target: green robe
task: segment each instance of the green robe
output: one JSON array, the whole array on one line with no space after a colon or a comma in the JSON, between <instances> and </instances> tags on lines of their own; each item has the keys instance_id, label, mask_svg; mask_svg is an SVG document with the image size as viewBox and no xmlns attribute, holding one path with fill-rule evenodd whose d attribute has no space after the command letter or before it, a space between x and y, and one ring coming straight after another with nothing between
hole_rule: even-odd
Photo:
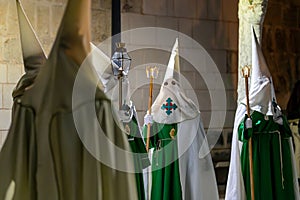
<instances>
[{"instance_id":1,"label":"green robe","mask_svg":"<svg viewBox=\"0 0 300 200\"><path fill-rule=\"evenodd\" d=\"M129 123L124 123L125 129L126 131L126 126L128 126L129 130L128 139L132 152L135 153L133 161L134 161L134 165L136 170L136 175L135 173L137 187L138 195L138 199L141 200L145 200L146 198L146 193L145 195L143 176L142 170L150 165L150 163L143 138L141 136L140 130L136 119L134 115Z\"/></svg>"},{"instance_id":2,"label":"green robe","mask_svg":"<svg viewBox=\"0 0 300 200\"><path fill-rule=\"evenodd\" d=\"M274 121L272 116L266 116L256 111L255 110L251 116L254 128L246 130L243 121L239 127L239 140L243 142L242 150L241 154L242 170L247 198L249 200L251 199L249 167L248 139L252 134L253 162L253 167L255 191L255 200L295 199L294 196L293 173L292 168L291 152L289 140L291 136L291 133L285 118L283 118L283 125L280 125Z\"/></svg>"},{"instance_id":3,"label":"green robe","mask_svg":"<svg viewBox=\"0 0 300 200\"><path fill-rule=\"evenodd\" d=\"M178 154L178 150L176 138L177 130L177 124L162 124L154 122L151 127L150 148L154 148L152 163L152 177L151 200L178 200L182 199L182 191L181 187L179 169ZM171 139L170 132L173 127L175 130L175 139ZM144 136L147 135L147 128L145 125L144 130Z\"/></svg>"}]
</instances>

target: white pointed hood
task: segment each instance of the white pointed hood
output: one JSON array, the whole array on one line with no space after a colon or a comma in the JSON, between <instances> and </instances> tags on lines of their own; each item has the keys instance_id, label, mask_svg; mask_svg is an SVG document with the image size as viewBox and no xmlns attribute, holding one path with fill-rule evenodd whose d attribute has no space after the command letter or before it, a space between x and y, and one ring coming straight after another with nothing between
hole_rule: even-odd
<instances>
[{"instance_id":1,"label":"white pointed hood","mask_svg":"<svg viewBox=\"0 0 300 200\"><path fill-rule=\"evenodd\" d=\"M165 83L168 79L173 78L175 79L180 83L179 75L180 73L179 53L178 44L178 39L177 37L173 46L171 54L169 60L167 69L165 74L164 81Z\"/></svg>"},{"instance_id":2,"label":"white pointed hood","mask_svg":"<svg viewBox=\"0 0 300 200\"><path fill-rule=\"evenodd\" d=\"M250 88L249 93L249 101L251 110L257 111L265 115L273 115L274 120L278 123L282 124L282 117L277 117L281 115L280 109L277 105L276 113L271 102L276 102L276 99L271 75L269 71L261 49L256 36L253 27L252 30L252 71ZM246 108L246 100L244 99L241 104L239 104L236 111L235 118L233 133L231 154L230 165L226 190L225 200L247 200L242 172L240 156L242 147L242 142L239 141L238 136L238 128L240 124L245 117L247 111ZM295 182L297 188L298 183Z\"/></svg>"},{"instance_id":3,"label":"white pointed hood","mask_svg":"<svg viewBox=\"0 0 300 200\"><path fill-rule=\"evenodd\" d=\"M271 75L269 71L264 57L253 28L252 29L252 68L251 81L249 93L249 101L251 109L262 113L266 115L274 115L275 113L272 103L273 101L276 102L276 99ZM244 104L246 105L246 100L243 100Z\"/></svg>"},{"instance_id":4,"label":"white pointed hood","mask_svg":"<svg viewBox=\"0 0 300 200\"><path fill-rule=\"evenodd\" d=\"M209 151L209 146L206 137L201 118L199 109L190 98L186 97L180 85L180 73L178 45L178 40L177 38L174 44L162 86L158 95L152 106L152 110L153 120L158 123L165 124L177 124L177 133L175 142L176 142L178 149L179 170L182 193L182 199L187 200L210 199L219 199L216 180L213 165Z\"/></svg>"},{"instance_id":5,"label":"white pointed hood","mask_svg":"<svg viewBox=\"0 0 300 200\"><path fill-rule=\"evenodd\" d=\"M180 72L179 58L178 47L178 39L176 39L175 43L172 50L165 76L164 81L162 85L159 93L157 97L152 106L153 119L157 122L167 124L178 123L186 120L195 118L199 114L199 110L192 100L185 96L183 91L180 86L180 80L179 76Z\"/></svg>"}]
</instances>

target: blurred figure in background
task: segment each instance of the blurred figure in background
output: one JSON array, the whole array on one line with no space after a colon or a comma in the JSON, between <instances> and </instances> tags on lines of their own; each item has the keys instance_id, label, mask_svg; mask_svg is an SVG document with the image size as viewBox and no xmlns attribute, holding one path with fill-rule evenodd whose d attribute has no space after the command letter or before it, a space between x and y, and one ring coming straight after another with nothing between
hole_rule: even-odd
<instances>
[{"instance_id":1,"label":"blurred figure in background","mask_svg":"<svg viewBox=\"0 0 300 200\"><path fill-rule=\"evenodd\" d=\"M298 80L295 85L287 105L287 118L289 122L290 126L293 136L294 143L295 147L295 156L297 171L298 179L298 183L300 180L300 134L299 129L300 131L300 125L299 121L300 117L300 80Z\"/></svg>"}]
</instances>

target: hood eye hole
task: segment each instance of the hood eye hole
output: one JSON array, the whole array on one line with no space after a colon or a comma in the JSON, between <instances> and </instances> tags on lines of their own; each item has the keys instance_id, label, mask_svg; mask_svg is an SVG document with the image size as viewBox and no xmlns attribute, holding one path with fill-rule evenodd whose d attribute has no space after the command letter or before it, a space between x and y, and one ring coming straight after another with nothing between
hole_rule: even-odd
<instances>
[{"instance_id":1,"label":"hood eye hole","mask_svg":"<svg viewBox=\"0 0 300 200\"><path fill-rule=\"evenodd\" d=\"M168 84L168 82L164 82L164 86L167 86Z\"/></svg>"},{"instance_id":2,"label":"hood eye hole","mask_svg":"<svg viewBox=\"0 0 300 200\"><path fill-rule=\"evenodd\" d=\"M171 85L175 85L176 84L175 81L170 82L173 84Z\"/></svg>"}]
</instances>

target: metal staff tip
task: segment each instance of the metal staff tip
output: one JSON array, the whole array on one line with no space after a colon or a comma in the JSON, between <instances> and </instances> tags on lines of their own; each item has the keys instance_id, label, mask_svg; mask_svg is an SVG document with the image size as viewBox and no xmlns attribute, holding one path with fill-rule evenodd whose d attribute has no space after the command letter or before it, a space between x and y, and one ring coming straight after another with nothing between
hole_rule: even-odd
<instances>
[{"instance_id":1,"label":"metal staff tip","mask_svg":"<svg viewBox=\"0 0 300 200\"><path fill-rule=\"evenodd\" d=\"M146 69L147 78L152 78L156 79L158 77L158 73L159 71L157 66L147 66Z\"/></svg>"},{"instance_id":2,"label":"metal staff tip","mask_svg":"<svg viewBox=\"0 0 300 200\"><path fill-rule=\"evenodd\" d=\"M244 78L246 78L250 77L250 75L251 67L249 65L245 65L242 69L242 74Z\"/></svg>"}]
</instances>

